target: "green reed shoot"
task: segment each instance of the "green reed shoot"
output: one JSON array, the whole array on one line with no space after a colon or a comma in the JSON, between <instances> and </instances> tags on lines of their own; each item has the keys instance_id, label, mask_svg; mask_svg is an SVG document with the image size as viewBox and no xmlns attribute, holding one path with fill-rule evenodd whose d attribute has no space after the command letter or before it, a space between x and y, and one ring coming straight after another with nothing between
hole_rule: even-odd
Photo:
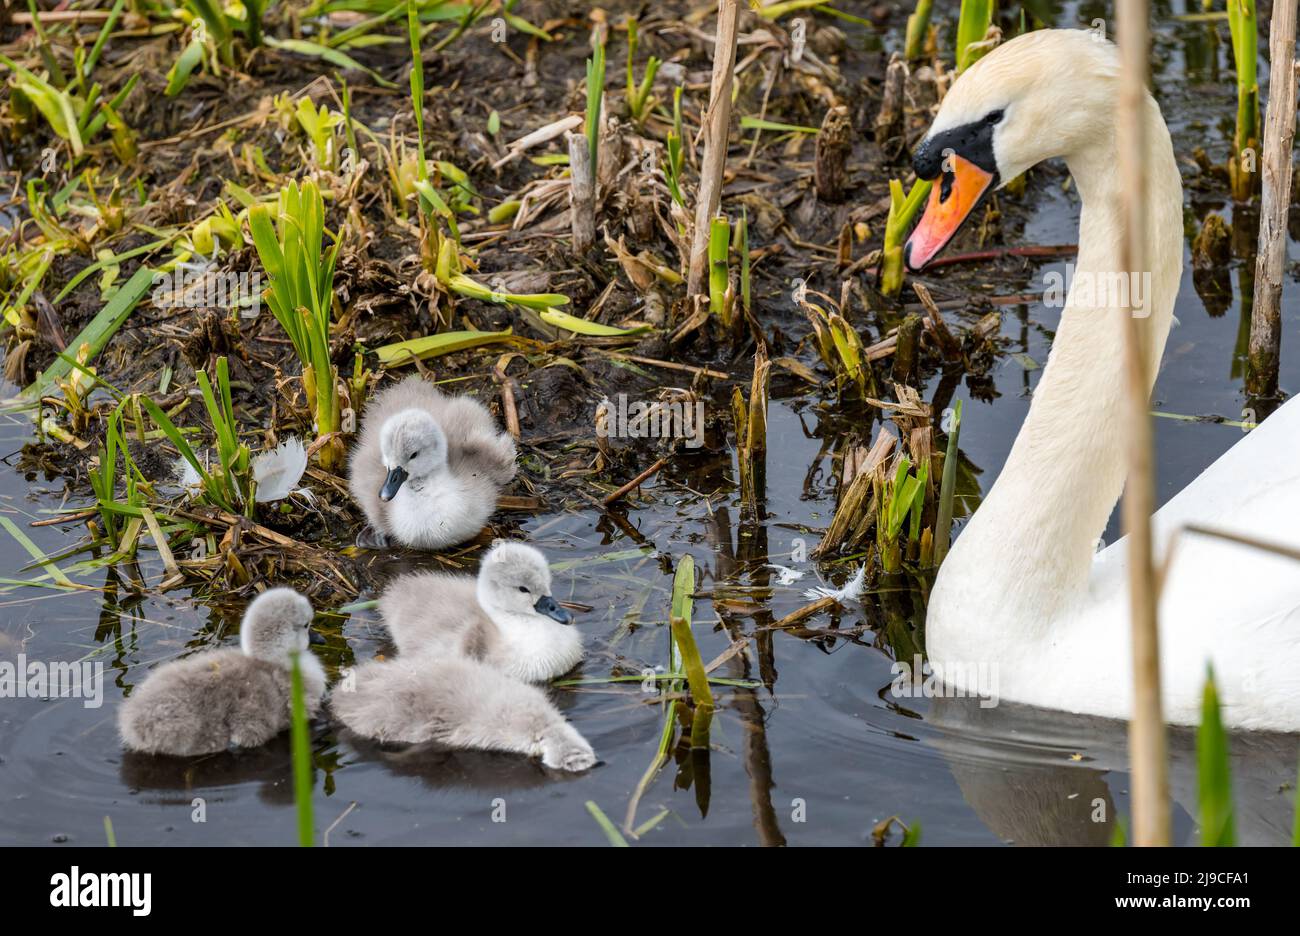
<instances>
[{"instance_id":1,"label":"green reed shoot","mask_svg":"<svg viewBox=\"0 0 1300 936\"><path fill-rule=\"evenodd\" d=\"M123 429L123 411L126 404L124 399L110 414L106 422L104 439L99 448L98 467L89 472L89 479L96 498L105 535L114 551L118 550L121 540L118 524L119 513L133 513L145 504L144 490L148 483L130 455ZM116 496L118 456L120 452L123 468L124 498L120 500Z\"/></svg>"},{"instance_id":2,"label":"green reed shoot","mask_svg":"<svg viewBox=\"0 0 1300 936\"><path fill-rule=\"evenodd\" d=\"M588 811L593 817L604 833L612 846L617 847L629 847L628 843L620 831L594 801L588 800L585 804Z\"/></svg>"},{"instance_id":3,"label":"green reed shoot","mask_svg":"<svg viewBox=\"0 0 1300 936\"><path fill-rule=\"evenodd\" d=\"M681 187L682 172L684 164L684 153L682 145L683 136L681 106L683 88L679 86L674 89L673 112L673 126L666 136L666 161L664 167L665 178L673 201L684 210L686 206Z\"/></svg>"},{"instance_id":4,"label":"green reed shoot","mask_svg":"<svg viewBox=\"0 0 1300 936\"><path fill-rule=\"evenodd\" d=\"M1201 722L1197 735L1198 797L1201 828L1201 844L1207 846L1234 846L1236 842L1227 734L1222 723L1219 700L1212 665L1207 670L1203 696Z\"/></svg>"},{"instance_id":5,"label":"green reed shoot","mask_svg":"<svg viewBox=\"0 0 1300 936\"><path fill-rule=\"evenodd\" d=\"M0 54L0 62L14 73L15 106L34 107L44 118L56 135L67 142L75 159L83 155L84 147L108 125L108 112L119 110L139 81L139 75L133 75L116 95L106 102L99 100L101 92L98 84L93 85L83 94L77 94L66 88L61 88L25 68L7 56Z\"/></svg>"},{"instance_id":6,"label":"green reed shoot","mask_svg":"<svg viewBox=\"0 0 1300 936\"><path fill-rule=\"evenodd\" d=\"M593 178L597 177L601 106L605 84L606 60L606 50L604 41L597 41L593 50L593 57L586 61L586 100L585 131L588 141Z\"/></svg>"},{"instance_id":7,"label":"green reed shoot","mask_svg":"<svg viewBox=\"0 0 1300 936\"><path fill-rule=\"evenodd\" d=\"M919 59L923 54L930 22L932 0L917 0L915 11L908 17L906 30L905 51L905 57L910 61Z\"/></svg>"},{"instance_id":8,"label":"green reed shoot","mask_svg":"<svg viewBox=\"0 0 1300 936\"><path fill-rule=\"evenodd\" d=\"M274 226L267 205L254 205L249 211L249 224L257 252L271 282L265 296L278 322L289 337L302 366L302 383L318 437L339 432L341 407L337 387L337 371L330 357L329 334L335 266L342 239L331 235L334 242L328 250L323 250L324 226L324 202L315 181L307 180L302 183L292 182L280 191ZM342 462L343 448L336 435L332 442L320 449L321 465L329 471Z\"/></svg>"},{"instance_id":9,"label":"green reed shoot","mask_svg":"<svg viewBox=\"0 0 1300 936\"><path fill-rule=\"evenodd\" d=\"M873 383L869 362L865 360L864 348L856 331L844 318L834 311L828 312L819 305L805 300L802 305L812 327L819 355L829 370L836 375L837 385L850 384L856 389L859 398L868 396Z\"/></svg>"},{"instance_id":10,"label":"green reed shoot","mask_svg":"<svg viewBox=\"0 0 1300 936\"><path fill-rule=\"evenodd\" d=\"M105 44L117 23L126 6L126 0L115 0L107 18L103 24L87 57L80 63L79 72L81 83L87 81L95 69Z\"/></svg>"},{"instance_id":11,"label":"green reed shoot","mask_svg":"<svg viewBox=\"0 0 1300 936\"><path fill-rule=\"evenodd\" d=\"M313 161L318 168L332 172L338 170L338 153L335 130L345 122L343 116L322 105L317 109L309 98L305 97L299 100L295 115L298 124L307 136L311 144Z\"/></svg>"},{"instance_id":12,"label":"green reed shoot","mask_svg":"<svg viewBox=\"0 0 1300 936\"><path fill-rule=\"evenodd\" d=\"M1228 167L1233 198L1238 201L1249 201L1256 187L1256 170L1259 145L1259 118L1257 68L1257 45L1258 41L1255 0L1227 0L1227 8L1236 72L1237 96L1237 109L1233 148Z\"/></svg>"},{"instance_id":13,"label":"green reed shoot","mask_svg":"<svg viewBox=\"0 0 1300 936\"><path fill-rule=\"evenodd\" d=\"M655 78L662 61L653 55L648 59L644 76L639 84L634 79L634 61L638 45L638 25L635 16L628 19L628 41L626 71L626 99L630 115L635 123L642 124L655 102L651 94Z\"/></svg>"},{"instance_id":14,"label":"green reed shoot","mask_svg":"<svg viewBox=\"0 0 1300 936\"><path fill-rule=\"evenodd\" d=\"M691 748L707 748L709 725L715 705L706 670L692 631L693 593L695 586L693 558L687 555L678 563L673 586L670 625L679 666L676 671L685 673L695 711L692 725Z\"/></svg>"},{"instance_id":15,"label":"green reed shoot","mask_svg":"<svg viewBox=\"0 0 1300 936\"><path fill-rule=\"evenodd\" d=\"M708 247L710 312L720 318L725 328L729 327L732 319L731 312L734 299L731 288L729 264L730 227L729 219L724 215L720 215L711 220Z\"/></svg>"},{"instance_id":16,"label":"green reed shoot","mask_svg":"<svg viewBox=\"0 0 1300 936\"><path fill-rule=\"evenodd\" d=\"M268 0L244 0L244 6L247 19L245 28L249 45L255 47L262 45L262 19Z\"/></svg>"},{"instance_id":17,"label":"green reed shoot","mask_svg":"<svg viewBox=\"0 0 1300 936\"><path fill-rule=\"evenodd\" d=\"M693 612L693 595L695 587L694 564L691 556L685 555L678 563L674 578L671 601L668 678L660 683L666 700L660 737L654 758L640 779L630 799L622 830L629 832L633 830L636 812L641 797L669 758L676 732L678 705L683 682L690 679L685 660L688 646L699 657L690 628ZM694 724L698 723L703 733L703 746L707 746L707 733L713 705L713 697L701 663L696 679L703 675L703 687L697 695L692 686L692 695L697 705L696 720L693 724L692 739L694 747L695 733ZM690 668L697 669L694 662Z\"/></svg>"},{"instance_id":18,"label":"green reed shoot","mask_svg":"<svg viewBox=\"0 0 1300 936\"><path fill-rule=\"evenodd\" d=\"M904 198L901 181L890 179L890 207L886 222L880 274L880 291L887 296L896 296L901 292L903 280L903 248L904 238L913 220L924 203L932 187L932 180L917 180Z\"/></svg>"},{"instance_id":19,"label":"green reed shoot","mask_svg":"<svg viewBox=\"0 0 1300 936\"><path fill-rule=\"evenodd\" d=\"M215 0L182 0L182 6L194 16L200 19L204 25L203 32L217 52L222 64L231 69L235 67L233 48L233 32L219 2Z\"/></svg>"},{"instance_id":20,"label":"green reed shoot","mask_svg":"<svg viewBox=\"0 0 1300 936\"><path fill-rule=\"evenodd\" d=\"M199 499L219 507L230 513L244 513L251 518L253 514L253 486L248 448L238 440L238 429L232 407L227 359L223 356L217 360L217 385L215 393L206 372L198 371L196 377L209 418L213 425L218 458L216 465L207 466L200 459L182 432L156 403L147 397L140 397L140 403L158 428L196 472L200 480Z\"/></svg>"},{"instance_id":21,"label":"green reed shoot","mask_svg":"<svg viewBox=\"0 0 1300 936\"><path fill-rule=\"evenodd\" d=\"M996 0L962 0L955 42L955 59L958 73L964 70L989 51L989 46L984 44L985 37L992 23Z\"/></svg>"},{"instance_id":22,"label":"green reed shoot","mask_svg":"<svg viewBox=\"0 0 1300 936\"><path fill-rule=\"evenodd\" d=\"M435 229L430 232L430 241L436 251L436 258L433 271L438 285L446 292L486 302L519 306L536 311L551 309L568 304L569 300L567 296L555 293L519 294L496 290L477 281L464 273L459 250L452 238L443 236Z\"/></svg>"},{"instance_id":23,"label":"green reed shoot","mask_svg":"<svg viewBox=\"0 0 1300 936\"><path fill-rule=\"evenodd\" d=\"M876 525L878 551L884 571L892 573L901 570L901 546L899 539L904 522L909 523L908 536L914 542L919 542L921 514L924 507L928 476L928 464L924 462L918 466L915 475L911 474L912 462L903 454L897 459L893 478L877 483L877 501L879 512Z\"/></svg>"},{"instance_id":24,"label":"green reed shoot","mask_svg":"<svg viewBox=\"0 0 1300 936\"><path fill-rule=\"evenodd\" d=\"M464 34L486 11L491 4L491 0L479 0L475 3L464 5L463 12L456 25L450 32L435 44L434 51L440 51L452 44ZM411 4L412 8L417 6L416 2Z\"/></svg>"},{"instance_id":25,"label":"green reed shoot","mask_svg":"<svg viewBox=\"0 0 1300 936\"><path fill-rule=\"evenodd\" d=\"M418 179L422 180L427 179L427 169L425 151L423 108L424 92L424 75L421 48L421 33L418 4L408 3L408 35L412 57L412 68L410 76L410 87L418 144L417 158L418 164Z\"/></svg>"},{"instance_id":26,"label":"green reed shoot","mask_svg":"<svg viewBox=\"0 0 1300 936\"><path fill-rule=\"evenodd\" d=\"M952 424L948 432L947 444L943 466L934 541L934 563L936 567L941 564L950 545L951 532L959 456L959 439L962 411L962 401L955 402Z\"/></svg>"},{"instance_id":27,"label":"green reed shoot","mask_svg":"<svg viewBox=\"0 0 1300 936\"><path fill-rule=\"evenodd\" d=\"M747 214L746 208L742 205L742 217L737 227L736 246L740 256L740 278L742 307L746 313L752 312L751 299L751 263L750 259Z\"/></svg>"},{"instance_id":28,"label":"green reed shoot","mask_svg":"<svg viewBox=\"0 0 1300 936\"><path fill-rule=\"evenodd\" d=\"M227 357L221 356L216 363L217 386L215 392L206 372L201 370L196 373L196 379L208 414L213 426L220 469L217 479L225 487L227 497L233 502L242 503L247 513L251 516L254 500L249 447L239 441L238 424L233 409Z\"/></svg>"},{"instance_id":29,"label":"green reed shoot","mask_svg":"<svg viewBox=\"0 0 1300 936\"><path fill-rule=\"evenodd\" d=\"M304 686L298 655L294 654L292 658L291 683L291 748L299 846L310 847L314 845L314 834L312 792L312 767L309 730L304 697Z\"/></svg>"}]
</instances>

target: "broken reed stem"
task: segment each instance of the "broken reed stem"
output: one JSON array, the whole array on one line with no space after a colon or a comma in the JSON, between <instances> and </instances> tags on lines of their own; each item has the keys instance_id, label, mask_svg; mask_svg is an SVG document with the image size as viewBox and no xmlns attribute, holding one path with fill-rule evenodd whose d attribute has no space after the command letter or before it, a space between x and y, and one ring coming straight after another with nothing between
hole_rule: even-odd
<instances>
[{"instance_id":1,"label":"broken reed stem","mask_svg":"<svg viewBox=\"0 0 1300 936\"><path fill-rule=\"evenodd\" d=\"M566 138L570 162L570 200L572 247L575 255L584 255L592 250L595 240L595 182L588 139L584 135L568 131Z\"/></svg>"},{"instance_id":2,"label":"broken reed stem","mask_svg":"<svg viewBox=\"0 0 1300 936\"><path fill-rule=\"evenodd\" d=\"M693 297L703 294L707 267L710 225L719 208L728 147L731 112L731 92L736 54L740 0L719 0L709 108L703 119L703 152L688 275L688 296Z\"/></svg>"},{"instance_id":3,"label":"broken reed stem","mask_svg":"<svg viewBox=\"0 0 1300 936\"><path fill-rule=\"evenodd\" d=\"M1134 707L1129 727L1134 845L1143 846L1169 845L1170 819L1167 757L1160 682L1157 607L1150 518L1154 508L1153 442L1149 410L1150 389L1145 332L1131 308L1121 309L1125 334L1124 365L1127 388L1125 411L1129 460L1122 505L1124 528L1129 541L1129 581L1132 636ZM1118 157L1124 216L1121 255L1125 270L1142 271L1146 260L1146 213L1145 138L1147 102L1148 0L1118 0L1117 26L1121 63L1117 112Z\"/></svg>"},{"instance_id":4,"label":"broken reed stem","mask_svg":"<svg viewBox=\"0 0 1300 936\"><path fill-rule=\"evenodd\" d=\"M874 138L878 145L884 145L899 136L902 131L906 80L909 74L906 61L896 52L892 54L886 70L880 108L874 121Z\"/></svg>"},{"instance_id":5,"label":"broken reed stem","mask_svg":"<svg viewBox=\"0 0 1300 936\"><path fill-rule=\"evenodd\" d=\"M826 202L837 203L843 200L845 186L848 178L847 163L852 148L853 130L849 110L846 106L838 105L827 110L816 139L814 170L815 188L819 199Z\"/></svg>"},{"instance_id":6,"label":"broken reed stem","mask_svg":"<svg viewBox=\"0 0 1300 936\"><path fill-rule=\"evenodd\" d=\"M1281 296L1287 245L1287 221L1292 181L1292 154L1296 125L1296 78L1294 66L1297 17L1296 4L1291 2L1275 2L1270 24L1270 81L1265 124L1259 238L1249 345L1248 390L1254 395L1273 396L1277 390L1281 332Z\"/></svg>"}]
</instances>

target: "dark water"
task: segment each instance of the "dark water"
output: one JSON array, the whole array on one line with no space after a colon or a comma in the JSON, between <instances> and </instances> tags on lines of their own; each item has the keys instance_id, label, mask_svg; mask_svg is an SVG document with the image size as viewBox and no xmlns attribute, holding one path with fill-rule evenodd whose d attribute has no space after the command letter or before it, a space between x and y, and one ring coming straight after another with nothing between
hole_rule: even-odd
<instances>
[{"instance_id":1,"label":"dark water","mask_svg":"<svg viewBox=\"0 0 1300 936\"><path fill-rule=\"evenodd\" d=\"M759 681L761 689L720 689L710 753L671 760L643 794L634 824L660 819L640 840L656 844L870 844L872 828L890 815L921 824L924 844L1104 843L1128 808L1123 726L1003 704L990 711L960 700L914 700L904 709L888 694L893 656L910 656L907 631L893 622L882 634L863 627L917 615L910 593L874 596L867 609L810 620L810 628L838 627L842 635L799 635L762 628L806 603L800 593L823 575L841 583L850 566L816 566L791 560L801 524L823 528L835 507L830 463L805 487L823 441L843 428L821 423L812 398L773 400L765 523L740 522L728 465L687 464L644 488L654 500L629 514L640 543L595 512L534 517L524 530L557 564L556 594L594 607L578 619L589 648L583 676L666 665L671 559L690 553L703 571L702 593L727 586L728 604L696 601L696 634L706 661L749 634L748 649L714 674ZM122 844L285 844L297 839L286 740L255 752L179 761L123 756L113 718L123 690L143 680L153 665L202 647L233 642L238 619L196 603L182 591L133 599L108 570L75 577L98 589L79 592L0 584L0 657L103 663L104 701L97 709L72 700L0 700L0 841L102 843L106 816ZM341 738L324 719L313 726L316 825L332 844L503 843L601 844L606 840L585 805L592 800L621 825L633 790L655 755L663 722L662 706L635 684L561 691L557 701L600 754L602 765L580 777L558 777L519 757L429 750L386 750ZM1254 260L1240 257L1232 266L1233 295L1224 314L1211 316L1186 273L1154 401L1160 412L1239 418L1247 402L1234 360L1243 309L1239 292ZM1201 144L1217 163L1227 155L1234 102L1224 24L1217 78L1204 65L1206 26L1176 24L1159 8L1157 89L1180 155ZM1030 306L1005 311L1002 334L1016 343L992 371L998 395L992 404L966 399L962 446L987 491L1015 437L1047 354L1059 311ZM1290 831L1296 740L1242 737L1233 746L1239 834L1244 841L1284 841ZM1239 430L1223 425L1157 420L1159 499L1165 501L1241 437ZM21 527L65 504L60 485L0 467L0 509ZM1054 184L1030 186L1036 206L1022 238L1026 244L1074 241L1078 201ZM366 612L321 621L332 637L320 655L332 671L384 648L383 632ZM1191 738L1179 732L1172 737L1177 840L1194 841L1195 777ZM1297 286L1288 276L1284 306L1283 389L1300 387ZM31 580L26 554L6 535L0 537L4 578ZM9 456L30 437L30 423L21 414L0 421L0 449ZM76 529L28 529L39 548L52 554L76 541ZM806 573L791 586L770 585L762 556ZM1009 294L1042 288L1045 263L997 290ZM1087 23L1107 10L1070 6L1058 12L1056 24ZM162 566L145 561L143 573L152 586L162 578ZM1230 217L1231 204L1210 205Z\"/></svg>"}]
</instances>

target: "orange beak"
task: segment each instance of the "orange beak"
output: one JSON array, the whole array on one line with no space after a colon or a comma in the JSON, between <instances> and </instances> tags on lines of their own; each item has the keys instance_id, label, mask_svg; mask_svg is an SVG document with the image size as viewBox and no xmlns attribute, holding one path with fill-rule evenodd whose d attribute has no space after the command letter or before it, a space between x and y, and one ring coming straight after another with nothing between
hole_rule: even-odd
<instances>
[{"instance_id":1,"label":"orange beak","mask_svg":"<svg viewBox=\"0 0 1300 936\"><path fill-rule=\"evenodd\" d=\"M923 217L907 241L904 251L905 264L913 273L922 270L948 243L969 215L994 180L995 175L954 153L948 153L944 169L931 192Z\"/></svg>"}]
</instances>

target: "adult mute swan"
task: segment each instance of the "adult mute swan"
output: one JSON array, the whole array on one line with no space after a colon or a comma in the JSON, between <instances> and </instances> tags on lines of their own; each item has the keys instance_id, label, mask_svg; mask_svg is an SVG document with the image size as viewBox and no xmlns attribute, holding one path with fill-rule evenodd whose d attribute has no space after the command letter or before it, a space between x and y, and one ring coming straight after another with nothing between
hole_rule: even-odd
<instances>
[{"instance_id":1,"label":"adult mute swan","mask_svg":"<svg viewBox=\"0 0 1300 936\"><path fill-rule=\"evenodd\" d=\"M1123 719L1131 714L1131 657L1124 539L1099 553L1093 550L1124 487L1125 455L1122 435L1124 299L1099 285L1119 282L1122 225L1115 116L1119 60L1115 46L1082 30L1041 30L1019 36L994 50L957 78L913 160L918 179L943 176L905 250L908 267L921 269L941 250L985 193L1047 158L1064 157L1082 201L1076 268L1047 364L1001 474L955 543L939 571L928 605L925 640L932 667L952 686L976 692L974 674L996 666L998 696L1030 705ZM1197 724L1207 663L1213 664L1227 723L1234 728L1300 732L1300 565L1275 555L1203 536L1182 536L1170 568L1159 607L1164 714L1174 724ZM1264 541L1300 543L1300 403L1284 404L1165 505L1154 518L1157 549L1188 522L1243 533ZM1153 376L1170 328L1183 262L1182 191L1171 139L1156 102L1147 94L1145 110L1148 287L1140 302ZM967 424L978 432L977 414Z\"/></svg>"}]
</instances>

